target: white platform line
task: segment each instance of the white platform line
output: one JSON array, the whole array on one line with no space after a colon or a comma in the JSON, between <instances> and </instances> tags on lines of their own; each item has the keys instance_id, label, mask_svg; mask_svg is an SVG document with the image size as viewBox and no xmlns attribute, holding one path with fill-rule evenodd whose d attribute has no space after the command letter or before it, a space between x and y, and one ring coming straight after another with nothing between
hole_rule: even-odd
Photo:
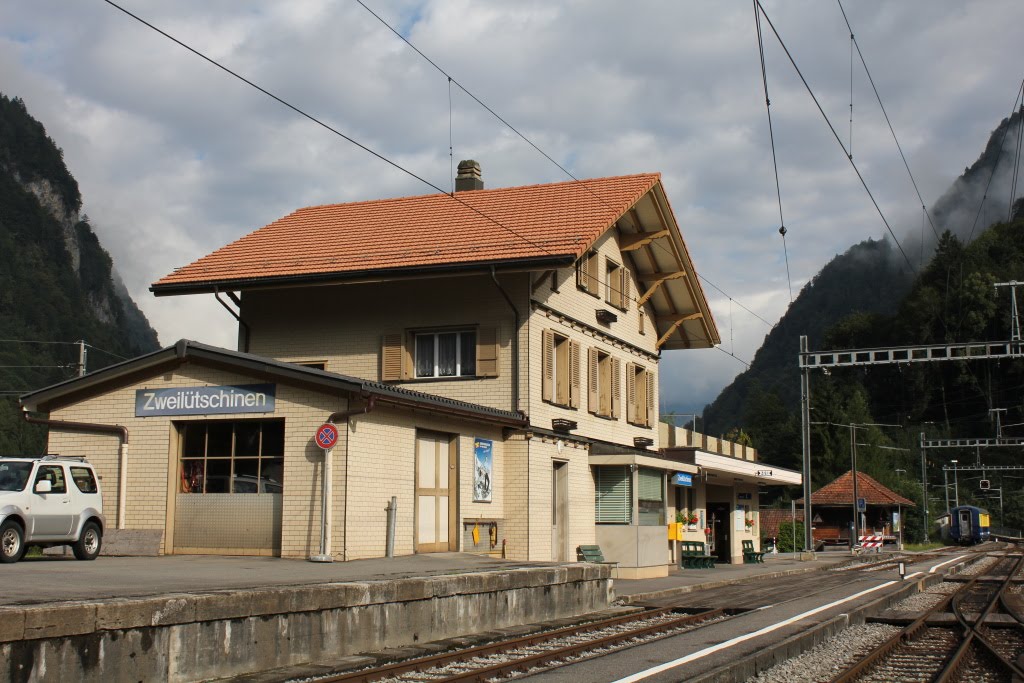
<instances>
[{"instance_id":1,"label":"white platform line","mask_svg":"<svg viewBox=\"0 0 1024 683\"><path fill-rule=\"evenodd\" d=\"M767 634L801 620L899 582L889 581L872 588L867 589L847 597L810 610L750 633L745 634L682 657L617 680L613 683L632 683L693 661L751 639Z\"/></svg>"},{"instance_id":2,"label":"white platform line","mask_svg":"<svg viewBox=\"0 0 1024 683\"><path fill-rule=\"evenodd\" d=\"M935 573L936 570L941 567L952 563L962 559L968 557L968 555L961 555L949 560L935 565L930 568L928 573Z\"/></svg>"}]
</instances>

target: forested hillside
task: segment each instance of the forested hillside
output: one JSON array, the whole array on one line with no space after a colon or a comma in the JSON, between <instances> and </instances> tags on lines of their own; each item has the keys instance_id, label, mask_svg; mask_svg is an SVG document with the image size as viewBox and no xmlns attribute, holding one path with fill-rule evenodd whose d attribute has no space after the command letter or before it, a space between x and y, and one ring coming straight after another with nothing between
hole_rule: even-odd
<instances>
[{"instance_id":1,"label":"forested hillside","mask_svg":"<svg viewBox=\"0 0 1024 683\"><path fill-rule=\"evenodd\" d=\"M17 395L76 375L79 356L78 339L88 343L88 371L158 348L157 336L115 275L109 254L102 248L85 215L80 215L82 201L77 182L65 166L61 150L47 135L43 125L30 116L22 99L0 96L0 454L41 452L45 441L43 429L26 424L20 417Z\"/></svg>"},{"instance_id":2,"label":"forested hillside","mask_svg":"<svg viewBox=\"0 0 1024 683\"><path fill-rule=\"evenodd\" d=\"M912 276L902 258L888 242L866 241L835 258L808 284L766 340L748 371L742 374L704 412L710 433L723 433L732 428L743 428L766 461L800 470L799 377L796 362L799 335L809 335L811 350L1011 339L1010 291L993 283L1024 279L1024 225L1018 201L1012 221L1008 221L1009 189L1000 200L1003 173L1013 168L1014 154L1005 154L1005 138L1015 138L1020 116L1003 121L993 133L984 153L937 203L933 213L943 231L929 261ZM1002 409L1002 425L1024 424L1024 360L955 362L836 370L812 373L812 435L813 485L816 489L851 468L850 429L836 425L879 423L896 426L857 429L858 468L920 504L922 497L918 438L923 430L932 438L996 436L992 409ZM979 473L960 487L960 498L994 509L994 523L1024 529L1024 482L989 475L995 488L1003 488L1005 519L999 516L998 503L978 490ZM929 485L942 485L942 466L955 457L961 463L1020 463L1018 449L929 453ZM932 510L945 510L942 488L932 490ZM920 531L919 506L908 521L912 534ZM1006 428L1007 435L1024 435L1019 425Z\"/></svg>"}]
</instances>

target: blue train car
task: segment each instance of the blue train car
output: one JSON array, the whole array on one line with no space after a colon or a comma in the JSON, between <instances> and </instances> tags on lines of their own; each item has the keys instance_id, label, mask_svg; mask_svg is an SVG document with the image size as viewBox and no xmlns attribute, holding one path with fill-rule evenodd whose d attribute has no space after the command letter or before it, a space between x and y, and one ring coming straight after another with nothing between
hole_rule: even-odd
<instances>
[{"instance_id":1,"label":"blue train car","mask_svg":"<svg viewBox=\"0 0 1024 683\"><path fill-rule=\"evenodd\" d=\"M951 541L964 545L981 543L990 540L990 517L987 510L972 506L960 506L951 509L950 516L949 537Z\"/></svg>"}]
</instances>

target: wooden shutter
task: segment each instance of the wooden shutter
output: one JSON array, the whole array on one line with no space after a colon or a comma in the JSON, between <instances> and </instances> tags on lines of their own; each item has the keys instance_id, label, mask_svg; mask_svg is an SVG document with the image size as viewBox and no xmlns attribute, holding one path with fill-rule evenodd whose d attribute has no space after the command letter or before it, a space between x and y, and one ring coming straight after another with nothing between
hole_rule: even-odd
<instances>
[{"instance_id":1,"label":"wooden shutter","mask_svg":"<svg viewBox=\"0 0 1024 683\"><path fill-rule=\"evenodd\" d=\"M645 322L646 314L642 307L638 309L638 330L641 335L645 334Z\"/></svg>"},{"instance_id":2,"label":"wooden shutter","mask_svg":"<svg viewBox=\"0 0 1024 683\"><path fill-rule=\"evenodd\" d=\"M597 348L589 347L588 352L588 411L592 413L599 413L599 386L598 375L599 371L598 356Z\"/></svg>"},{"instance_id":3,"label":"wooden shutter","mask_svg":"<svg viewBox=\"0 0 1024 683\"><path fill-rule=\"evenodd\" d=\"M497 337L497 327L482 327L477 330L476 345L476 375L480 377L496 377L499 373L499 345Z\"/></svg>"},{"instance_id":4,"label":"wooden shutter","mask_svg":"<svg viewBox=\"0 0 1024 683\"><path fill-rule=\"evenodd\" d=\"M632 363L626 363L626 417L628 422L637 423L636 385L635 378L635 365Z\"/></svg>"},{"instance_id":5,"label":"wooden shutter","mask_svg":"<svg viewBox=\"0 0 1024 683\"><path fill-rule=\"evenodd\" d=\"M621 278L622 268L609 262L606 271L606 276L609 292L608 302L615 307L622 308L622 301Z\"/></svg>"},{"instance_id":6,"label":"wooden shutter","mask_svg":"<svg viewBox=\"0 0 1024 683\"><path fill-rule=\"evenodd\" d=\"M403 341L405 335L401 332L389 332L382 335L381 360L381 381L398 381L403 379L405 351Z\"/></svg>"},{"instance_id":7,"label":"wooden shutter","mask_svg":"<svg viewBox=\"0 0 1024 683\"><path fill-rule=\"evenodd\" d=\"M600 270L599 261L599 255L595 252L590 252L588 259L588 276L587 291L592 294L600 295L600 287L599 276Z\"/></svg>"},{"instance_id":8,"label":"wooden shutter","mask_svg":"<svg viewBox=\"0 0 1024 683\"><path fill-rule=\"evenodd\" d=\"M610 360L611 365L610 370L611 377L610 386L611 399L610 403L611 407L611 417L617 419L620 417L621 367L621 363L620 359L612 357Z\"/></svg>"},{"instance_id":9,"label":"wooden shutter","mask_svg":"<svg viewBox=\"0 0 1024 683\"><path fill-rule=\"evenodd\" d=\"M577 262L577 286L589 292L589 281L590 254L586 252Z\"/></svg>"},{"instance_id":10,"label":"wooden shutter","mask_svg":"<svg viewBox=\"0 0 1024 683\"><path fill-rule=\"evenodd\" d=\"M647 403L646 408L645 423L648 427L652 426L655 413L655 397L656 393L655 380L655 376L653 371L645 371L646 385L646 399Z\"/></svg>"},{"instance_id":11,"label":"wooden shutter","mask_svg":"<svg viewBox=\"0 0 1024 683\"><path fill-rule=\"evenodd\" d=\"M551 330L546 329L542 331L542 400L551 401L553 397L554 373L554 336Z\"/></svg>"},{"instance_id":12,"label":"wooden shutter","mask_svg":"<svg viewBox=\"0 0 1024 683\"><path fill-rule=\"evenodd\" d=\"M623 267L620 269L621 279L621 285L620 289L621 293L621 307L626 310L630 309L631 291L631 271L627 268Z\"/></svg>"},{"instance_id":13,"label":"wooden shutter","mask_svg":"<svg viewBox=\"0 0 1024 683\"><path fill-rule=\"evenodd\" d=\"M580 403L581 383L580 369L581 355L581 347L579 343L574 341L569 341L568 357L569 359L569 378L570 382L569 393L569 406L573 408L578 408Z\"/></svg>"}]
</instances>

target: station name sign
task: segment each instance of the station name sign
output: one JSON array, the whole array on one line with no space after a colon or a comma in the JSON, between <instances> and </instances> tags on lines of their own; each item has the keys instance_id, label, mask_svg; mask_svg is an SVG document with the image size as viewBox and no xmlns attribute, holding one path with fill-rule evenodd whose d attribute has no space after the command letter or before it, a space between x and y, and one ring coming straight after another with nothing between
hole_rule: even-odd
<instances>
[{"instance_id":1,"label":"station name sign","mask_svg":"<svg viewBox=\"0 0 1024 683\"><path fill-rule=\"evenodd\" d=\"M678 486L692 486L692 475L688 473L677 473L672 476L672 484Z\"/></svg>"},{"instance_id":2,"label":"station name sign","mask_svg":"<svg viewBox=\"0 0 1024 683\"><path fill-rule=\"evenodd\" d=\"M272 413L275 409L275 384L255 384L248 385L193 387L180 387L153 389L141 389L136 391L135 417L179 415L199 415L249 413Z\"/></svg>"}]
</instances>

